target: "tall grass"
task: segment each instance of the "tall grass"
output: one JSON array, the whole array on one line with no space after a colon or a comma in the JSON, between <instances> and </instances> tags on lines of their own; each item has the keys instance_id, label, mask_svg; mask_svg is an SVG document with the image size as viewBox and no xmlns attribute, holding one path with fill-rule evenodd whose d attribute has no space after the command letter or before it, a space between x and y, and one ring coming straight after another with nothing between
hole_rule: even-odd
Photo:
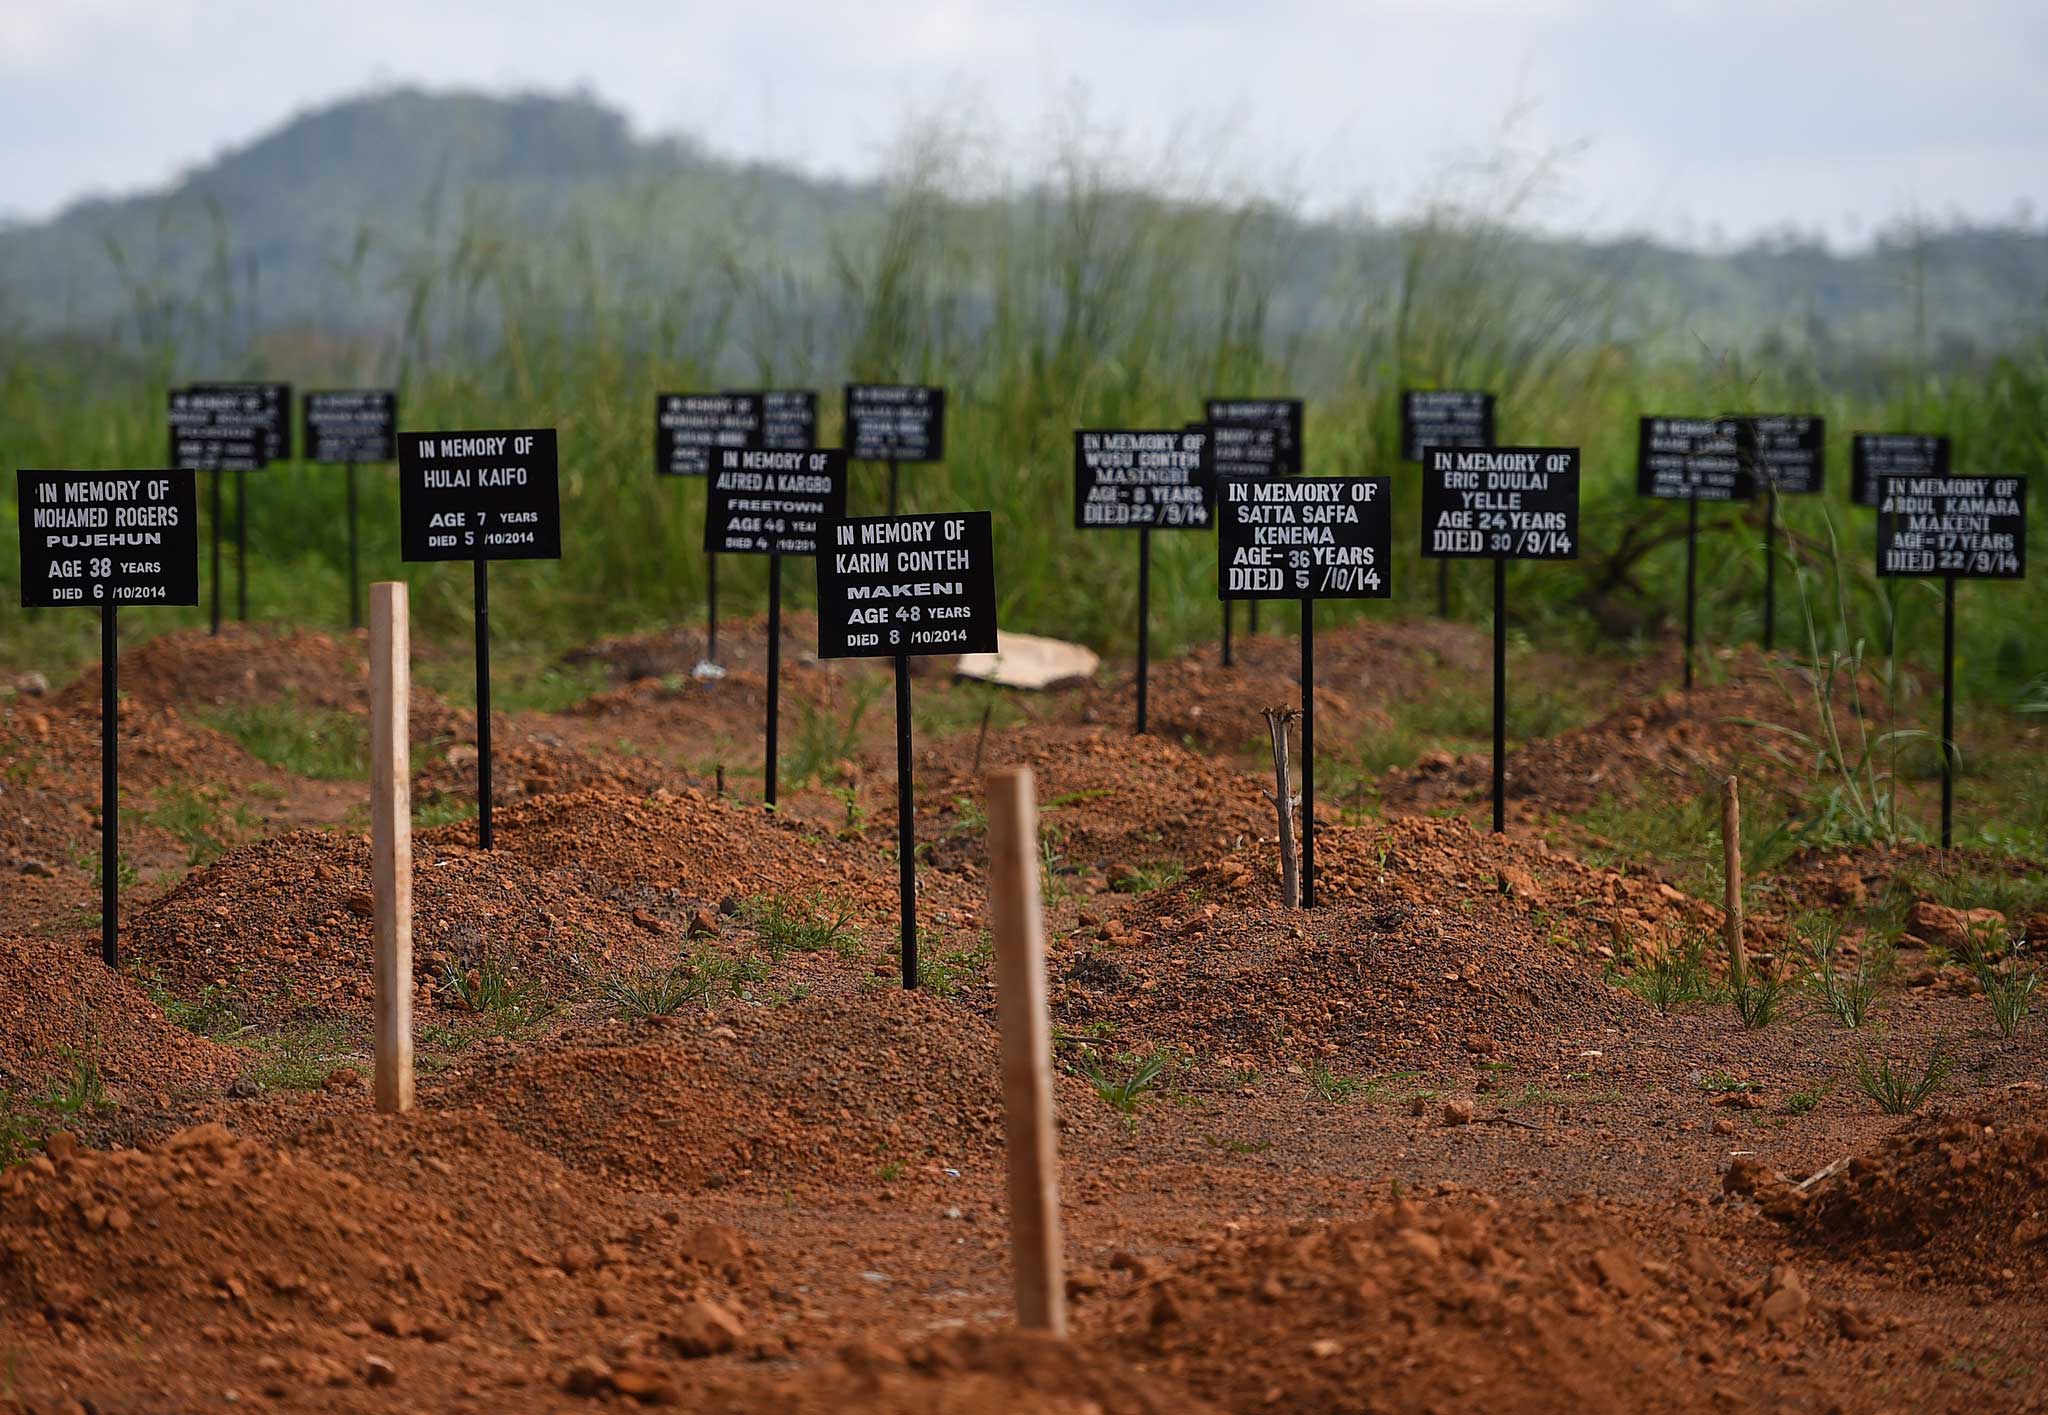
<instances>
[{"instance_id":1,"label":"tall grass","mask_svg":"<svg viewBox=\"0 0 2048 1415\"><path fill-rule=\"evenodd\" d=\"M1807 355L1786 348L1683 353L1686 326L1639 277L1625 245L1593 276L1516 234L1548 176L1540 161L1472 173L1388 246L1340 224L1307 225L1285 201L1180 180L1172 198L1133 186L1112 158L1075 144L1027 189L961 196L973 149L942 131L907 142L880 211L818 198L810 230L791 232L789 203L721 186L715 207L680 182L577 208L532 238L533 215L440 191L410 236L369 229L337 234L328 297L337 305L382 290L404 311L379 338L261 332L252 260L217 213L199 232L165 232L164 249L202 235L212 251L203 281L167 284L165 257L111 249L105 278L126 290L133 315L118 342L27 345L0 331L0 462L16 466L149 467L163 458L163 390L171 381L258 374L317 384L395 380L410 428L555 425L561 430L565 559L506 567L494 578L494 631L512 652L696 618L703 602L702 488L651 474L650 395L659 389L769 383L820 387L823 438L838 441L839 384L851 378L930 379L950 389L947 463L903 470L907 508L989 507L1001 526L997 581L1005 623L1128 650L1135 621L1134 538L1070 529L1070 430L1079 425L1180 425L1213 393L1306 395L1309 470L1393 475L1399 485L1393 603L1330 606L1330 620L1419 610L1434 590L1415 543L1415 471L1396 461L1395 406L1404 385L1497 388L1505 440L1584 447L1584 557L1575 565L1513 566L1510 591L1519 623L1552 637L1657 636L1678 608L1682 508L1637 500L1633 486L1635 419L1643 413L1807 407L1829 418L1829 493L1783 504L1789 542L1833 562L1845 644L1885 642L1891 603L1870 577L1871 513L1846 506L1849 433L1908 424L1955 436L1958 469L2040 476L2048 451L2048 338L1970 372L1931 373L1919 353L1832 387ZM342 481L336 470L289 466L250 478L252 608L263 617L343 623ZM1961 670L1972 692L2006 702L2045 670L2048 576L2020 584L1964 587ZM1702 630L1710 643L1754 636L1761 591L1760 509L1705 509ZM400 566L392 479L374 469L364 480L365 572L409 579L421 633L453 635L466 626L471 592L459 568ZM1167 653L1214 632L1214 540L1207 535L1154 538L1154 649ZM0 660L53 668L93 653L90 616L18 611L13 556L0 557ZM1927 595L1910 585L1898 599L1901 657L1931 667L1939 632ZM720 570L724 604L743 610L764 597L764 565L732 556ZM200 622L197 611L129 615L135 633ZM879 504L878 469L856 470L853 508ZM1861 772L1842 774L1861 811L1884 811ZM2034 516L2036 563L2048 535Z\"/></svg>"}]
</instances>

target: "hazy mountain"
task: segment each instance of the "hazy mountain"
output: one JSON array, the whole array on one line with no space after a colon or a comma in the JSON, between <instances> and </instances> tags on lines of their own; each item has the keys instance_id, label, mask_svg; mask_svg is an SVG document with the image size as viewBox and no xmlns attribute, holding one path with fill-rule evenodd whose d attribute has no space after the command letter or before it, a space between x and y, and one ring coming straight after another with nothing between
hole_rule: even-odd
<instances>
[{"instance_id":1,"label":"hazy mountain","mask_svg":"<svg viewBox=\"0 0 2048 1415\"><path fill-rule=\"evenodd\" d=\"M716 274L733 290L773 283L781 327L830 300L846 254L890 230L892 191L881 184L832 183L713 156L683 139L636 140L619 114L585 97L490 97L403 89L363 97L306 114L198 169L161 192L82 202L46 222L0 230L0 328L29 339L60 335L142 342L202 337L223 342L281 330L346 335L394 327L432 295L444 323L457 305L518 298L559 300L566 311L672 303ZM1625 292L1601 331L1681 347L1796 348L1820 355L1905 357L1916 342L1934 362L1952 362L2039 336L2048 307L2048 236L2032 232L1962 229L1881 240L1872 251L1845 256L1793 238L1712 256L1639 241L1584 242L1527 236L1497 245L1498 260L1563 287ZM1393 302L1416 228L1305 222L1266 212L1266 240L1280 255L1266 316L1270 338L1315 331L1338 284ZM1043 215L1060 194L1035 191L976 205L956 236L969 244L1019 213ZM988 274L969 263L953 272L967 317L990 302Z\"/></svg>"}]
</instances>

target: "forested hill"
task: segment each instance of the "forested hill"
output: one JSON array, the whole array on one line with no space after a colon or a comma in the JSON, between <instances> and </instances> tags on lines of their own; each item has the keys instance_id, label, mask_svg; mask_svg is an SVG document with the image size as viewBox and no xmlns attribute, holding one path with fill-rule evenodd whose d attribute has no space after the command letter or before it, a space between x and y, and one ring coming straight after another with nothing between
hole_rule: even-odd
<instances>
[{"instance_id":1,"label":"forested hill","mask_svg":"<svg viewBox=\"0 0 2048 1415\"><path fill-rule=\"evenodd\" d=\"M717 272L730 288L773 283L786 327L812 328L805 304L828 305L864 249L899 236L903 184L831 182L720 158L683 139L638 140L618 113L586 97L495 97L405 89L373 94L302 115L155 193L82 202L49 221L0 230L0 329L20 340L62 335L148 343L203 325L244 339L278 329L348 336L418 317L424 290L433 287L445 319L451 287L496 300L540 284L573 311L579 285L600 278L628 297L636 280L663 291ZM1818 360L1912 356L1946 366L2040 338L2048 306L2048 234L2015 230L1955 229L1881 241L1873 251L1845 256L1790 238L1712 256L1637 241L1593 242L1495 235L1495 263L1612 301L1613 318L1575 322L1571 338L1623 337L1659 347L1811 352ZM1363 285L1390 302L1430 227L1311 222L1261 207L1258 231L1274 254L1264 337L1283 343L1316 324L1330 288ZM960 258L929 262L919 280L953 280L969 317L991 283L976 253L1074 196L1058 186L949 207Z\"/></svg>"}]
</instances>

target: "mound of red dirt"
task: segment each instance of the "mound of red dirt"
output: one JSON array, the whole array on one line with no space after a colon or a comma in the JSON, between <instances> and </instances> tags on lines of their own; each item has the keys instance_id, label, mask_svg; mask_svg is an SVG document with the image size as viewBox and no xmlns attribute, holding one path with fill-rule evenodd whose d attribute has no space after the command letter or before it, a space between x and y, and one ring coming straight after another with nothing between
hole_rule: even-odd
<instances>
[{"instance_id":1,"label":"mound of red dirt","mask_svg":"<svg viewBox=\"0 0 2048 1415\"><path fill-rule=\"evenodd\" d=\"M1274 814L1251 777L1181 745L1157 736L1133 737L1111 729L1049 725L990 732L982 768L1028 763L1035 775L1041 825L1057 863L1067 869L1113 870L1120 865L1207 859L1276 830ZM934 861L942 868L980 865L986 846L978 828L964 829L961 801L978 811L984 788L973 770L974 736L971 732L937 745L918 778L920 837L933 841ZM893 802L876 810L877 818L894 819Z\"/></svg>"},{"instance_id":2,"label":"mound of red dirt","mask_svg":"<svg viewBox=\"0 0 2048 1415\"><path fill-rule=\"evenodd\" d=\"M1403 819L1368 828L1331 825L1318 831L1318 908L1304 912L1279 907L1269 850L1234 852L1199 866L1173 885L1146 893L1121 913L1096 903L1055 956L1056 1008L1063 1024L1074 1028L1114 1021L1120 1033L1256 1057L1291 1052L1302 1044L1359 1059L1408 1062L1447 1050L1510 1058L1573 1040L1596 1046L1602 1030L1629 1026L1648 1015L1641 1001L1604 981L1602 959L1628 941L1647 943L1679 925L1707 926L1712 912L1661 885L1589 868L1536 844L1478 834L1460 821Z\"/></svg>"},{"instance_id":3,"label":"mound of red dirt","mask_svg":"<svg viewBox=\"0 0 2048 1415\"><path fill-rule=\"evenodd\" d=\"M1750 771L1768 768L1777 739L1751 722L1780 722L1803 727L1809 715L1762 662L1745 656L1730 682L1685 693L1671 690L1649 699L1631 698L1596 721L1552 737L1524 741L1510 749L1505 775L1508 798L1536 803L1547 813L1569 816L1616 797L1634 799L1649 794L1689 795L1741 763ZM1380 784L1381 803L1389 812L1422 813L1487 799L1493 769L1489 753L1427 758L1416 767L1389 773Z\"/></svg>"},{"instance_id":4,"label":"mound of red dirt","mask_svg":"<svg viewBox=\"0 0 2048 1415\"><path fill-rule=\"evenodd\" d=\"M1967 1282L2038 1289L2048 1284L2048 1090L2030 1082L1970 1107L1914 1118L1889 1136L1874 1150L1857 1156L1801 1210L1793 1209L1795 1227L1833 1251L1850 1250L1868 1261L1918 1282Z\"/></svg>"},{"instance_id":5,"label":"mound of red dirt","mask_svg":"<svg viewBox=\"0 0 2048 1415\"><path fill-rule=\"evenodd\" d=\"M1481 1205L1420 1209L1403 1202L1361 1222L1216 1238L1178 1267L1111 1301L1099 1340L1145 1371L1172 1377L1225 1409L1293 1412L1618 1412L1706 1409L1743 1398L1724 1375L1727 1363L1775 1339L1815 1339L1823 1315L1797 1272L1783 1267L1761 1282L1736 1284L1703 1252L1665 1263L1645 1254L1623 1226L1579 1204L1539 1211L1491 1210Z\"/></svg>"},{"instance_id":6,"label":"mound of red dirt","mask_svg":"<svg viewBox=\"0 0 2048 1415\"><path fill-rule=\"evenodd\" d=\"M1135 1370L1120 1358L1034 1333L969 1331L937 1337L902 1350L866 1343L849 1347L835 1360L791 1373L713 1382L701 1392L690 1392L690 1404L700 1410L745 1415L768 1410L799 1415L984 1415L1209 1415L1215 1408L1174 1384Z\"/></svg>"},{"instance_id":7,"label":"mound of red dirt","mask_svg":"<svg viewBox=\"0 0 2048 1415\"><path fill-rule=\"evenodd\" d=\"M478 852L468 822L419 834L414 847L414 976L429 982L491 962L521 981L544 983L556 998L584 990L594 969L665 964L687 949L690 933L736 926L715 921L721 902L779 893L799 900L820 893L881 918L893 904L887 865L863 849L812 837L757 810L684 795L645 798L587 791L542 798L507 808L497 820L498 849ZM210 986L233 988L253 1019L364 1014L371 1002L372 907L367 843L359 837L302 830L231 851L134 915L127 939L135 959L183 997Z\"/></svg>"},{"instance_id":8,"label":"mound of red dirt","mask_svg":"<svg viewBox=\"0 0 2048 1415\"><path fill-rule=\"evenodd\" d=\"M0 1177L0 1331L16 1361L10 1393L48 1391L123 1409L144 1388L173 1409L217 1401L226 1389L306 1399L323 1387L390 1387L409 1408L492 1392L487 1408L551 1408L574 1351L602 1348L676 1360L735 1348L760 1353L746 1326L763 1273L749 1243L734 1230L594 1200L555 1162L524 1147L477 1113L352 1116L316 1123L296 1150L234 1135L217 1122L179 1132L151 1150L95 1153L59 1141L50 1154Z\"/></svg>"},{"instance_id":9,"label":"mound of red dirt","mask_svg":"<svg viewBox=\"0 0 2048 1415\"><path fill-rule=\"evenodd\" d=\"M328 709L360 706L368 694L365 638L360 634L340 638L317 630L224 623L218 637L196 628L164 634L122 649L120 687L131 698L154 705L202 707L295 700L303 706ZM98 704L99 670L94 665L56 696L59 703L83 707Z\"/></svg>"},{"instance_id":10,"label":"mound of red dirt","mask_svg":"<svg viewBox=\"0 0 2048 1415\"><path fill-rule=\"evenodd\" d=\"M498 1067L468 1072L451 1084L449 1103L486 1105L506 1129L575 1170L630 1189L680 1193L714 1190L837 1194L886 1182L944 1187L960 1182L946 1171L984 1181L1002 1173L1001 1068L993 1028L940 999L883 986L846 999L811 999L771 1008L742 1009L614 1032L612 1045L587 1040L528 1052ZM1070 1128L1100 1126L1103 1107L1086 1088L1062 1079L1060 1102Z\"/></svg>"},{"instance_id":11,"label":"mound of red dirt","mask_svg":"<svg viewBox=\"0 0 2048 1415\"><path fill-rule=\"evenodd\" d=\"M579 790L597 790L642 796L658 791L687 789L692 783L687 774L646 755L598 755L575 748L547 730L522 732L500 728L493 741L493 802L501 806L528 798ZM462 727L463 740L441 752L413 778L415 800L423 805L447 802L472 805L479 797L479 761L472 717Z\"/></svg>"},{"instance_id":12,"label":"mound of red dirt","mask_svg":"<svg viewBox=\"0 0 2048 1415\"><path fill-rule=\"evenodd\" d=\"M0 1082L29 1093L65 1080L82 1064L96 1066L113 1097L226 1088L241 1070L241 1054L191 1034L165 1018L161 1010L127 978L105 967L99 958L97 938L57 940L21 935L0 937Z\"/></svg>"}]
</instances>

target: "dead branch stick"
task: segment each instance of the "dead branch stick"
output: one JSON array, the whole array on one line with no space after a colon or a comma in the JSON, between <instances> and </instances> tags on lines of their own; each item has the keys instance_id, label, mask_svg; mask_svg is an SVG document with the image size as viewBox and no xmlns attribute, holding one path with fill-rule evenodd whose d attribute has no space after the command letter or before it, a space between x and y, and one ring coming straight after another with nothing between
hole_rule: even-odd
<instances>
[{"instance_id":1,"label":"dead branch stick","mask_svg":"<svg viewBox=\"0 0 2048 1415\"><path fill-rule=\"evenodd\" d=\"M1277 789L1268 795L1276 807L1281 864L1282 904L1288 908L1298 907L1299 902L1299 871L1294 825L1294 809L1300 798L1292 793L1289 759L1289 726L1301 715L1298 710L1290 708L1269 708L1262 711L1269 728Z\"/></svg>"},{"instance_id":2,"label":"dead branch stick","mask_svg":"<svg viewBox=\"0 0 2048 1415\"><path fill-rule=\"evenodd\" d=\"M1795 1192L1804 1193L1815 1185L1842 1172L1850 1164L1851 1156L1846 1155L1792 1187Z\"/></svg>"}]
</instances>

